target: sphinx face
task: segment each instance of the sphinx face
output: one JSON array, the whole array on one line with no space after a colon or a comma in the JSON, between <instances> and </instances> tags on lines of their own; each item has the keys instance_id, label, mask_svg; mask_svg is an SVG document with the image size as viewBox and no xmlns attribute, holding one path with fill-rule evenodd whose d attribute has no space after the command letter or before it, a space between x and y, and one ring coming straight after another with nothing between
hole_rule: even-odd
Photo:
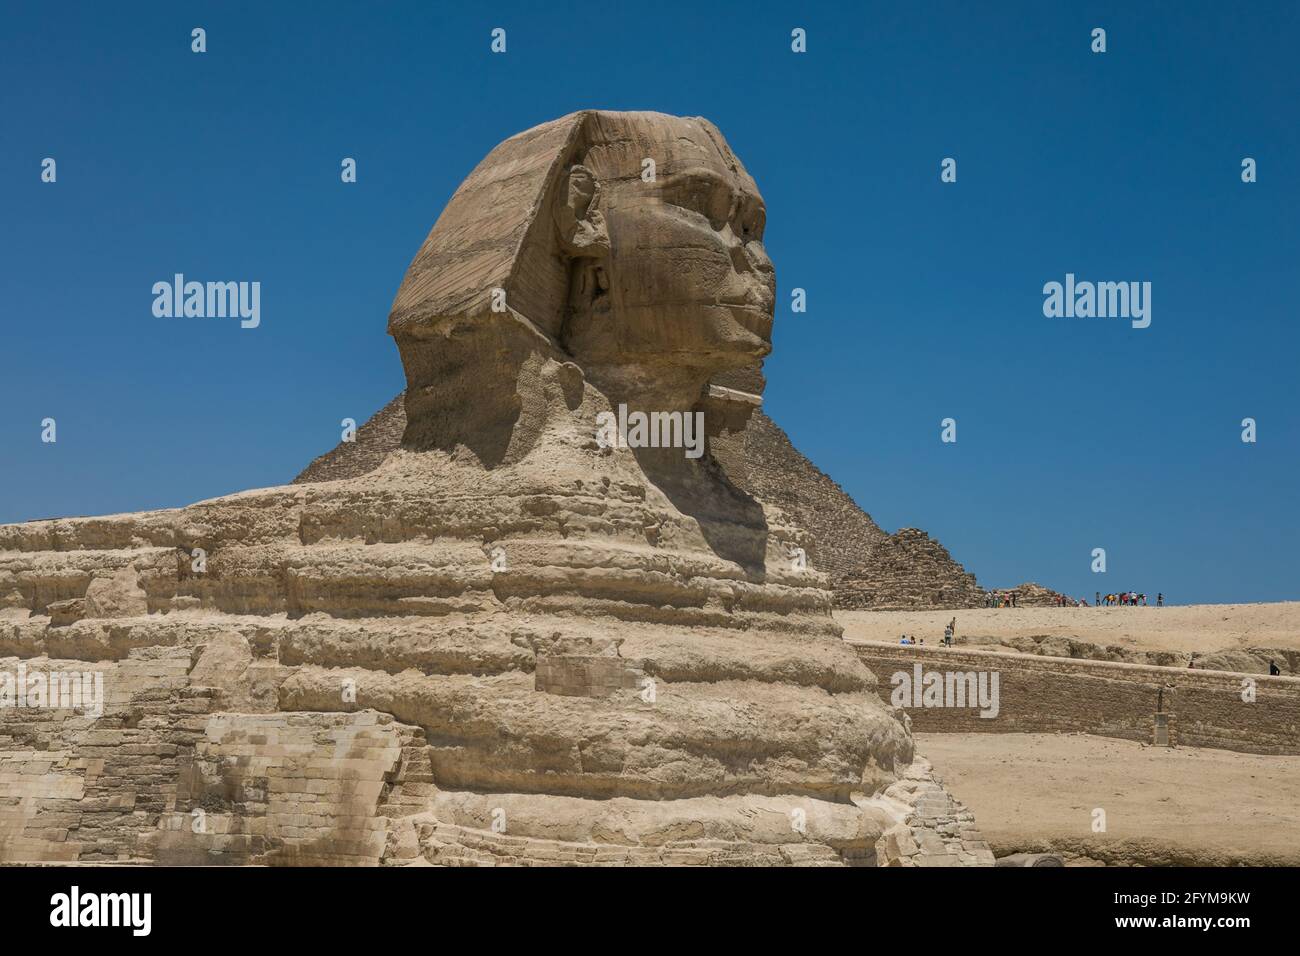
<instances>
[{"instance_id":1,"label":"sphinx face","mask_svg":"<svg viewBox=\"0 0 1300 956\"><path fill-rule=\"evenodd\" d=\"M752 365L771 351L775 274L762 245L766 209L753 181L729 152L723 154L720 135L700 120L657 117L658 123L641 122L619 134L614 146L593 145L587 159L601 186L600 204L609 238L609 253L602 263L586 267L595 271L590 316L576 323L570 345L580 361L694 370L697 379L725 369ZM643 158L655 159L655 181L642 179Z\"/></svg>"}]
</instances>

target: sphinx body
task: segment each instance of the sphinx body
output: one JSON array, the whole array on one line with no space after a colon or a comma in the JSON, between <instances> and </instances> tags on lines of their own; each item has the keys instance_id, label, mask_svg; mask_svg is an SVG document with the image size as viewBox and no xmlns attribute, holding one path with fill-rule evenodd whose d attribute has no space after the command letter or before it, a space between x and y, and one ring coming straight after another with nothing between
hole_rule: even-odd
<instances>
[{"instance_id":1,"label":"sphinx body","mask_svg":"<svg viewBox=\"0 0 1300 956\"><path fill-rule=\"evenodd\" d=\"M761 245L764 209L755 185L711 123L657 114L581 112L522 133L497 146L458 190L410 266L388 320L407 378L403 443L362 477L249 491L176 510L0 526L0 666L104 673L104 714L54 709L0 712L0 791L11 807L0 819L0 859L248 863L449 863L476 862L711 863L882 863L881 840L907 826L912 742L905 718L883 705L872 674L842 641L811 539L733 484L717 456L760 400L772 321L774 274ZM597 417L621 406L646 412L702 414L711 450L693 459L679 447L614 447L597 439Z\"/></svg>"}]
</instances>

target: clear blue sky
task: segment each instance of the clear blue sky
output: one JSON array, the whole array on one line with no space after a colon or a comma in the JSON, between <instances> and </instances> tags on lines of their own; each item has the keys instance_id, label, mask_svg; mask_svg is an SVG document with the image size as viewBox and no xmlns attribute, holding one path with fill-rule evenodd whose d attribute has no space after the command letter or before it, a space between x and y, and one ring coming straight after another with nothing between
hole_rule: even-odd
<instances>
[{"instance_id":1,"label":"clear blue sky","mask_svg":"<svg viewBox=\"0 0 1300 956\"><path fill-rule=\"evenodd\" d=\"M0 31L0 308L0 522L162 507L287 480L338 440L341 417L364 420L402 387L401 366L384 324L401 275L452 191L486 152L507 135L579 108L648 109L713 119L757 180L768 204L767 244L780 284L766 408L801 448L889 530L914 525L932 532L989 587L1035 580L1078 594L1131 587L1182 602L1300 599L1297 266L1300 4L1286 3L681 3L498 3L7 3ZM150 286L178 271L197 279L261 281L261 328L244 331L232 320L155 319ZM1152 282L1152 325L1143 331L1117 320L1044 318L1042 285L1069 272L1083 279ZM789 289L807 289L808 313L789 314ZM342 157L357 158L359 183L340 183ZM1258 419L1259 443L1242 444L1240 419ZM1107 549L1108 574L1089 573L1092 548ZM489 31L506 28L508 53L490 54ZM940 160L958 159L958 183L940 183ZM192 27L207 29L208 53L190 53ZM808 53L790 52L791 28L807 29ZM957 419L958 443L941 444L939 422ZM58 444L40 442L40 421L58 420ZM57 184L40 183L42 158L57 159ZM1106 54L1090 53L1090 30L1108 30ZM1240 182L1244 156L1258 160L1258 183Z\"/></svg>"}]
</instances>

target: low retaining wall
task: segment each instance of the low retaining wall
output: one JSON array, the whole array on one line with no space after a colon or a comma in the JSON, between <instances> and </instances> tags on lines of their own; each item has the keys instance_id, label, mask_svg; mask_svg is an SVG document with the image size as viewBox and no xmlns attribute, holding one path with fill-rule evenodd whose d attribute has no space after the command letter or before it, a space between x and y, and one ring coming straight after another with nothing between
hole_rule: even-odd
<instances>
[{"instance_id":1,"label":"low retaining wall","mask_svg":"<svg viewBox=\"0 0 1300 956\"><path fill-rule=\"evenodd\" d=\"M984 672L998 675L998 716L980 718L978 708L907 706L914 729L920 732L1080 732L1153 743L1158 702L1163 698L1163 711L1168 713L1170 743L1266 754L1300 754L1300 677L1280 677L1052 657L869 642L851 642L862 660L878 676L881 696L888 702L894 687L890 677L900 670L912 676L916 662L927 672ZM1254 701L1242 699L1247 681L1254 681Z\"/></svg>"}]
</instances>

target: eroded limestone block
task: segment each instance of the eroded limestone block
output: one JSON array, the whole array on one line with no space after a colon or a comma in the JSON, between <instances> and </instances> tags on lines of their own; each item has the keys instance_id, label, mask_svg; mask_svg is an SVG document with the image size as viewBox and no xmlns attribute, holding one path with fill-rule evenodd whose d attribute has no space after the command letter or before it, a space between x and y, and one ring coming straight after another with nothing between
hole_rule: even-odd
<instances>
[{"instance_id":1,"label":"eroded limestone block","mask_svg":"<svg viewBox=\"0 0 1300 956\"><path fill-rule=\"evenodd\" d=\"M129 565L119 570L111 576L97 576L88 584L83 603L86 618L123 618L139 616L147 613L147 596L140 586L136 569Z\"/></svg>"}]
</instances>

